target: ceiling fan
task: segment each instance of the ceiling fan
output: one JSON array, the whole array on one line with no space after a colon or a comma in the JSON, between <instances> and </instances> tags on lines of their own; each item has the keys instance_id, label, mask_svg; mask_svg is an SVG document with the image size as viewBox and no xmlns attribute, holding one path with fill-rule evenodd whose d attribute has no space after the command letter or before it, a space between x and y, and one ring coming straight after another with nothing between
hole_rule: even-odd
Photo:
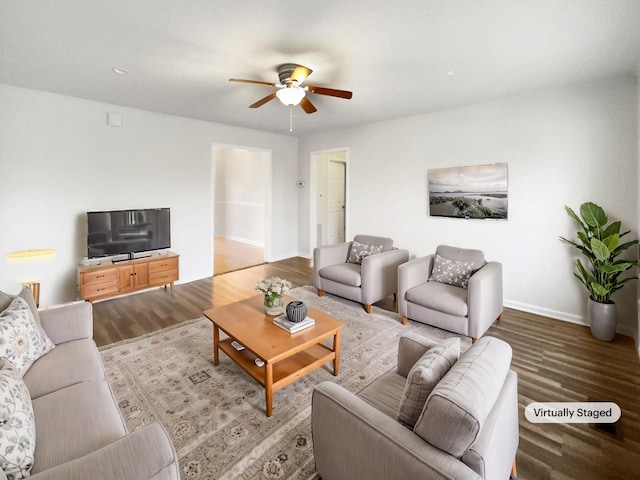
<instances>
[{"instance_id":1,"label":"ceiling fan","mask_svg":"<svg viewBox=\"0 0 640 480\"><path fill-rule=\"evenodd\" d=\"M269 86L278 89L265 97L252 104L249 108L257 108L276 98L277 97L285 106L294 106L299 104L308 115L318 111L308 98L306 94L311 93L330 96L347 99L352 99L352 92L348 91L303 84L307 78L312 72L312 70L301 65L289 63L279 66L277 70L280 83L273 83L255 80L251 80L231 78L229 81Z\"/></svg>"}]
</instances>

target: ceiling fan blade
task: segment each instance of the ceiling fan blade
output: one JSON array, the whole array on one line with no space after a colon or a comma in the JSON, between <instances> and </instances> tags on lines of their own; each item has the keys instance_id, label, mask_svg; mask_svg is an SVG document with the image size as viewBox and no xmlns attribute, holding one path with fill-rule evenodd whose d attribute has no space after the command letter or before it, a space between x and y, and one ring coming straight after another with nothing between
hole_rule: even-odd
<instances>
[{"instance_id":1,"label":"ceiling fan blade","mask_svg":"<svg viewBox=\"0 0 640 480\"><path fill-rule=\"evenodd\" d=\"M312 72L312 70L304 66L298 65L294 70L290 78L291 81L295 81L299 84L303 83L306 79Z\"/></svg>"},{"instance_id":2,"label":"ceiling fan blade","mask_svg":"<svg viewBox=\"0 0 640 480\"><path fill-rule=\"evenodd\" d=\"M276 85L275 83L260 81L254 80L240 79L232 78L228 80L231 82L236 82L253 84L269 86L275 87Z\"/></svg>"},{"instance_id":3,"label":"ceiling fan blade","mask_svg":"<svg viewBox=\"0 0 640 480\"><path fill-rule=\"evenodd\" d=\"M331 96L347 99L351 99L353 94L350 91L334 89L330 88L307 85L306 87L309 92L312 93Z\"/></svg>"},{"instance_id":4,"label":"ceiling fan blade","mask_svg":"<svg viewBox=\"0 0 640 480\"><path fill-rule=\"evenodd\" d=\"M272 93L268 95L260 100L249 106L249 108L257 108L272 100L276 98L276 94L277 93L273 92Z\"/></svg>"},{"instance_id":5,"label":"ceiling fan blade","mask_svg":"<svg viewBox=\"0 0 640 480\"><path fill-rule=\"evenodd\" d=\"M317 111L317 109L305 95L300 102L300 105L307 114L311 114Z\"/></svg>"}]
</instances>

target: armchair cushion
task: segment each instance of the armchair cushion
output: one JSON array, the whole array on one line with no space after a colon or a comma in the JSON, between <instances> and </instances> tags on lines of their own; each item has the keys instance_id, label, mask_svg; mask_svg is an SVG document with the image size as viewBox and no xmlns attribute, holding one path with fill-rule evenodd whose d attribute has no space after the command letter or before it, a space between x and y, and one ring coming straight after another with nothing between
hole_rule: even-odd
<instances>
[{"instance_id":1,"label":"armchair cushion","mask_svg":"<svg viewBox=\"0 0 640 480\"><path fill-rule=\"evenodd\" d=\"M468 285L469 279L472 273L474 264L472 262L452 260L448 259L436 254L432 271L429 280L441 283L452 285L466 289Z\"/></svg>"},{"instance_id":2,"label":"armchair cushion","mask_svg":"<svg viewBox=\"0 0 640 480\"><path fill-rule=\"evenodd\" d=\"M376 254L382 252L383 248L383 244L377 245L370 245L361 243L354 240L351 245L347 262L349 263L362 264L362 259L370 255Z\"/></svg>"},{"instance_id":3,"label":"armchair cushion","mask_svg":"<svg viewBox=\"0 0 640 480\"><path fill-rule=\"evenodd\" d=\"M409 289L406 293L406 300L417 305L458 317L466 317L468 314L468 304L467 302L468 290L448 284L436 282L428 282Z\"/></svg>"},{"instance_id":4,"label":"armchair cushion","mask_svg":"<svg viewBox=\"0 0 640 480\"><path fill-rule=\"evenodd\" d=\"M342 264L334 265L322 268L319 272L320 276L325 279L334 281L341 284L357 287L360 287L362 283L361 272L361 267L359 264L351 263L344 263Z\"/></svg>"},{"instance_id":5,"label":"armchair cushion","mask_svg":"<svg viewBox=\"0 0 640 480\"><path fill-rule=\"evenodd\" d=\"M371 245L382 245L382 251L385 252L393 249L393 241L391 238L360 234L355 236L353 240L362 244Z\"/></svg>"},{"instance_id":6,"label":"armchair cushion","mask_svg":"<svg viewBox=\"0 0 640 480\"><path fill-rule=\"evenodd\" d=\"M451 260L463 262L470 262L473 264L472 269L474 272L482 267L486 262L483 252L475 249L467 249L443 245L439 245L436 250L436 254L444 258Z\"/></svg>"},{"instance_id":7,"label":"armchair cushion","mask_svg":"<svg viewBox=\"0 0 640 480\"><path fill-rule=\"evenodd\" d=\"M458 361L460 354L460 340L457 336L437 344L428 350L414 365L409 372L398 412L396 418L399 422L412 429L415 425L424 407L428 397L433 389L449 370L454 363Z\"/></svg>"}]
</instances>

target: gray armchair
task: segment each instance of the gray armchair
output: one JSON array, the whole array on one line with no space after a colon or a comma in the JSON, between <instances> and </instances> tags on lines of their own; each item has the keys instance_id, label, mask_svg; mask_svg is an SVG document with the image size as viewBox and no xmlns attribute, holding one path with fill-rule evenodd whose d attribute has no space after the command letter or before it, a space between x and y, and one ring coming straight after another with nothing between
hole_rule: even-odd
<instances>
[{"instance_id":1,"label":"gray armchair","mask_svg":"<svg viewBox=\"0 0 640 480\"><path fill-rule=\"evenodd\" d=\"M364 305L366 312L370 313L372 304L392 294L396 295L398 285L397 280L398 266L408 260L409 255L407 250L393 248L393 239L366 235L356 235L353 242L347 242L334 245L318 247L314 249L314 283L319 296L323 296L324 292L331 293ZM370 247L368 252L382 250L378 253L374 253L361 258L352 251L352 246L358 247L363 245Z\"/></svg>"},{"instance_id":2,"label":"gray armchair","mask_svg":"<svg viewBox=\"0 0 640 480\"><path fill-rule=\"evenodd\" d=\"M408 334L400 338L397 368L385 373L356 395L333 382L323 382L315 387L312 396L312 439L317 473L322 480L381 479L473 479L504 480L516 475L516 456L519 440L517 374L510 369L511 347L497 338L485 337L473 345L450 367L431 379L435 384L423 403L412 404L420 415L413 428L396 420L405 391L405 386L415 370L414 365L421 362L438 345L434 341L415 334Z\"/></svg>"},{"instance_id":3,"label":"gray armchair","mask_svg":"<svg viewBox=\"0 0 640 480\"><path fill-rule=\"evenodd\" d=\"M404 324L410 319L471 337L474 342L484 334L494 321L500 318L503 310L503 298L502 265L498 262L486 262L482 251L439 245L435 254L413 260L401 265L398 270L398 310ZM434 278L434 266L438 260L449 263L445 268L439 270L439 277ZM470 276L465 280L465 273Z\"/></svg>"}]
</instances>

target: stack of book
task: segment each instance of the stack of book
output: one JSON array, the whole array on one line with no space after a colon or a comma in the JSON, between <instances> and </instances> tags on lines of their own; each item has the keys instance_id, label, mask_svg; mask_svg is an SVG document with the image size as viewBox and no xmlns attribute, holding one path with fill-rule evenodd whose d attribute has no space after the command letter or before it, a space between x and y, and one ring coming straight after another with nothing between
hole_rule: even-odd
<instances>
[{"instance_id":1,"label":"stack of book","mask_svg":"<svg viewBox=\"0 0 640 480\"><path fill-rule=\"evenodd\" d=\"M273 319L273 324L291 333L295 333L305 329L311 327L315 324L315 320L307 316L303 321L297 323L289 321L286 315L282 315Z\"/></svg>"}]
</instances>

